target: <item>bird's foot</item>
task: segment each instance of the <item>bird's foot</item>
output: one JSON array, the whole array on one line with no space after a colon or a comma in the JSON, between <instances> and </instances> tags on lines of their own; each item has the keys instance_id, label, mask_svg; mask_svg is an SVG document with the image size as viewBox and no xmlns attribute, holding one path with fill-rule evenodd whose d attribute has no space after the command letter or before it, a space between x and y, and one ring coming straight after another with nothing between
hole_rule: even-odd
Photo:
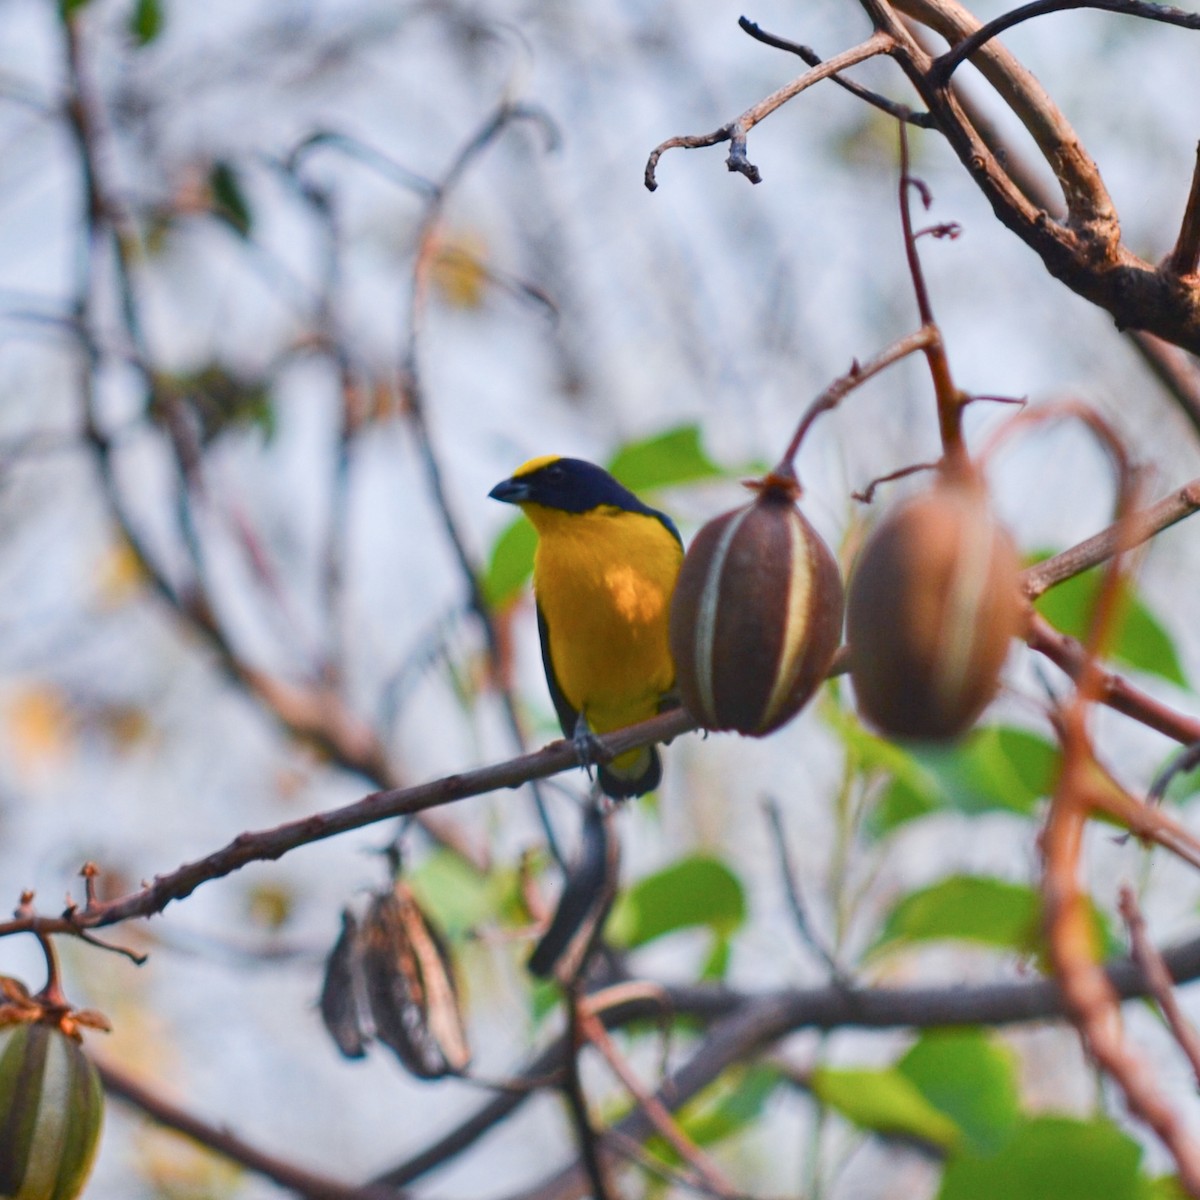
<instances>
[{"instance_id":1,"label":"bird's foot","mask_svg":"<svg viewBox=\"0 0 1200 1200\"><path fill-rule=\"evenodd\" d=\"M597 738L590 729L584 716L580 714L571 739L579 765L586 771L588 778L592 779L592 767L607 760L607 756L604 752Z\"/></svg>"}]
</instances>

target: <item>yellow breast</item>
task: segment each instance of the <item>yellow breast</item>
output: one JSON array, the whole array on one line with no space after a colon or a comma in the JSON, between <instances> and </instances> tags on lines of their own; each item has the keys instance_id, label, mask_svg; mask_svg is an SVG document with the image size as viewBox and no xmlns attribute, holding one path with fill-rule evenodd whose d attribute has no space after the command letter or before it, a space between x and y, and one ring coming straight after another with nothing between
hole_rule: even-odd
<instances>
[{"instance_id":1,"label":"yellow breast","mask_svg":"<svg viewBox=\"0 0 1200 1200\"><path fill-rule=\"evenodd\" d=\"M539 533L534 570L534 588L548 631L549 653L557 684L572 707L584 714L592 730L601 733L645 719L658 711L661 697L673 687L675 673L667 638L669 603L684 552L675 539L657 518L605 506L582 514L571 514L533 504L523 506Z\"/></svg>"}]
</instances>

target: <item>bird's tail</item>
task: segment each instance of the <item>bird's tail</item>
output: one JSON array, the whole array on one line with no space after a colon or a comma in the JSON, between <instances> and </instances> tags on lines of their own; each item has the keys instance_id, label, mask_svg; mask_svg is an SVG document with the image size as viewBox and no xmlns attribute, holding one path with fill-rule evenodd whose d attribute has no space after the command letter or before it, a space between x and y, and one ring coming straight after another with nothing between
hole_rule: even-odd
<instances>
[{"instance_id":1,"label":"bird's tail","mask_svg":"<svg viewBox=\"0 0 1200 1200\"><path fill-rule=\"evenodd\" d=\"M656 749L651 746L637 749L618 756L608 763L598 767L599 786L605 795L618 800L640 796L654 790L660 783L662 776L661 760Z\"/></svg>"}]
</instances>

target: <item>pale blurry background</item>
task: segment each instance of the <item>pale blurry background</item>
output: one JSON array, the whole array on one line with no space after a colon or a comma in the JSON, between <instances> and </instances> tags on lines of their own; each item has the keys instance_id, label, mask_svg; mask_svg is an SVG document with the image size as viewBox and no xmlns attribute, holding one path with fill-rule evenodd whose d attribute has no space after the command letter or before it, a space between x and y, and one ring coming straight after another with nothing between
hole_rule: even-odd
<instances>
[{"instance_id":1,"label":"pale blurry background","mask_svg":"<svg viewBox=\"0 0 1200 1200\"><path fill-rule=\"evenodd\" d=\"M454 513L481 562L510 516L486 491L531 455L558 451L604 462L625 443L698 422L707 454L732 471L779 456L804 405L833 378L917 324L898 228L894 124L829 83L810 91L751 132L761 186L724 170L725 147L667 153L652 196L641 183L647 152L667 136L713 130L799 71L802 64L741 34L738 15L832 55L867 33L855 4L593 3L164 2L162 32L142 48L128 37L129 4L91 0L82 51L106 113L105 177L132 208L177 205L228 162L253 216L248 242L219 220L183 217L142 242L138 292L147 343L157 368L185 376L214 363L268 389L274 432L248 424L224 431L208 452L203 536L220 617L243 658L285 676L303 671L326 635L319 589L339 400L331 363L305 351L323 268L321 232L279 166L308 134L340 131L415 173L436 179L505 94L541 108L559 131L552 151L536 125L515 123L474 164L447 204L445 236L469 266L438 275L420 346L428 421ZM92 456L79 442L78 355L67 331L81 238L79 163L56 107L65 89L62 39L51 0L0 0L0 904L31 887L53 912L88 858L128 889L251 830L356 799L370 787L290 745L142 585L113 534ZM144 968L84 946L65 946L72 997L109 1013L117 1031L96 1044L194 1110L269 1150L352 1182L405 1159L480 1101L468 1085L413 1083L384 1052L346 1064L323 1033L313 1006L341 907L384 878L375 850L393 831L373 828L210 883L143 929L108 932L151 953ZM496 697L479 689L482 642L390 381L403 350L420 197L332 146L311 150L301 173L334 196L343 252L333 323L364 378L379 383L381 411L351 449L342 627L348 693L413 783L512 754ZM921 243L935 307L961 387L1042 402L1069 395L1097 405L1156 470L1155 495L1200 473L1197 437L1105 315L1067 291L997 222L938 137L915 134L915 167L936 197L931 219L963 224L958 241ZM826 800L841 771L836 747L813 710L766 743L687 737L670 748L660 805L634 804L622 818L627 879L695 849L723 855L750 889L751 921L735 943L731 981L750 989L822 979L786 916L761 798L779 798L816 924L829 932L835 838ZM1200 111L1196 34L1081 11L1026 24L1005 38L1058 100L1099 162L1135 249L1155 262L1171 249L1188 191ZM925 369L915 361L894 370L816 426L800 460L807 514L836 548L863 517L848 495L874 476L935 454L936 427ZM997 501L1025 549L1063 547L1107 522L1113 494L1101 454L1074 428L1030 435L995 464ZM887 897L960 868L1032 880L1037 863L1030 825L996 816L928 821L847 867L857 885L873 879L847 943L853 958ZM183 570L169 454L156 430L136 422L146 397L136 371L122 368L119 314L103 277L101 409L120 439L120 482L151 544L171 569ZM280 1194L113 1105L88 1200ZM505 1196L574 1154L559 1108L541 1099L434 1182L436 1196ZM477 1068L494 1077L516 1066L532 1034L519 946L482 939L462 948ZM730 1152L730 1171L750 1192L794 1192L808 1175L810 1107L784 1096ZM1198 678L1194 589L1200 542L1187 524L1164 535L1144 563L1143 592ZM1072 1032L1019 1033L1030 1095L1075 1112L1092 1096ZM506 866L540 836L525 797L507 793L457 804L453 818ZM910 1157L881 1174L875 1148L829 1174L836 1198L930 1195L936 1170ZM528 605L515 617L519 703L536 740L556 736ZM1200 889L1170 863L1156 863L1145 902L1158 938L1189 931ZM927 954L893 962L888 982L979 979L1012 973L996 956ZM1169 749L1160 738L1106 719L1108 755L1142 787ZM732 479L658 495L685 531L741 498ZM650 973L688 979L704 947L682 938L639 960ZM903 1037L853 1035L824 1047L833 1061L886 1061ZM30 938L0 941L0 969L41 985L40 958ZM1015 662L1009 716L1038 728L1039 681ZM1141 851L1097 840L1098 877L1141 876ZM247 567L236 530L251 528L280 588L274 596ZM873 63L856 76L899 100L911 97L897 70ZM558 313L470 269L475 260L550 297ZM972 438L1007 414L982 404L969 416ZM825 1163L840 1164L852 1138L826 1132ZM1163 687L1170 702L1195 713L1197 697ZM551 805L569 829L571 805L552 788Z\"/></svg>"}]
</instances>

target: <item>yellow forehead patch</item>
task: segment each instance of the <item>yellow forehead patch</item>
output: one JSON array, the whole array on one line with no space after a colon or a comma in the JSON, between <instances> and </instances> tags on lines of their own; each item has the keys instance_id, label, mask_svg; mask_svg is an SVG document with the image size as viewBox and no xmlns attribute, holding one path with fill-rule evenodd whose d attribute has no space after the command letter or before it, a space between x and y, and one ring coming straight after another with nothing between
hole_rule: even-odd
<instances>
[{"instance_id":1,"label":"yellow forehead patch","mask_svg":"<svg viewBox=\"0 0 1200 1200\"><path fill-rule=\"evenodd\" d=\"M537 456L527 461L514 471L512 478L516 479L531 474L563 457L556 454Z\"/></svg>"}]
</instances>

